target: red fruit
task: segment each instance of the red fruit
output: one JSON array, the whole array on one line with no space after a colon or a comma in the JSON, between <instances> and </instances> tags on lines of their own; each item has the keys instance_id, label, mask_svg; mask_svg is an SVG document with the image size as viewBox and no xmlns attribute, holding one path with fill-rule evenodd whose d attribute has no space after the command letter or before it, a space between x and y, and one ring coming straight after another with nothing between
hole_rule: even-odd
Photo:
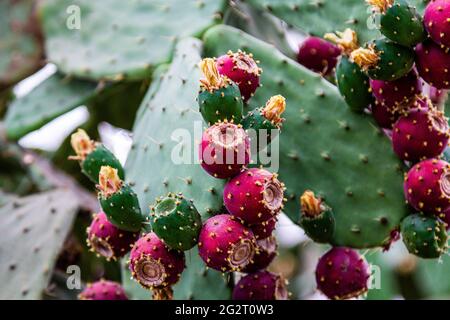
<instances>
[{"instance_id":1,"label":"red fruit","mask_svg":"<svg viewBox=\"0 0 450 320\"><path fill-rule=\"evenodd\" d=\"M216 178L225 179L235 176L250 162L250 143L248 135L241 126L230 123L217 123L206 130L203 134L199 150L199 157L201 165L205 171Z\"/></svg>"},{"instance_id":2,"label":"red fruit","mask_svg":"<svg viewBox=\"0 0 450 320\"><path fill-rule=\"evenodd\" d=\"M78 298L81 300L129 300L122 286L118 283L112 281L102 280L87 285L87 287L79 294Z\"/></svg>"},{"instance_id":3,"label":"red fruit","mask_svg":"<svg viewBox=\"0 0 450 320\"><path fill-rule=\"evenodd\" d=\"M316 280L318 289L330 299L348 299L359 296L368 290L368 281L370 274L369 266L365 259L356 251L352 249L344 247L335 247L331 249L320 258L316 268Z\"/></svg>"},{"instance_id":4,"label":"red fruit","mask_svg":"<svg viewBox=\"0 0 450 320\"><path fill-rule=\"evenodd\" d=\"M249 225L249 227L253 232L255 236L256 239L264 239L272 235L273 232L276 226L277 220L276 216L275 218L270 218L269 220L261 222L261 223Z\"/></svg>"},{"instance_id":5,"label":"red fruit","mask_svg":"<svg viewBox=\"0 0 450 320\"><path fill-rule=\"evenodd\" d=\"M266 269L274 259L276 257L278 245L275 236L270 236L270 237L256 241L256 252L254 256L252 261L241 271L244 273L253 273L263 269Z\"/></svg>"},{"instance_id":6,"label":"red fruit","mask_svg":"<svg viewBox=\"0 0 450 320\"><path fill-rule=\"evenodd\" d=\"M396 154L403 160L416 162L424 159L436 157L442 153L446 147L449 139L449 127L446 119L442 112L434 108L426 108L419 107L410 110L396 122L393 128L392 138L393 148Z\"/></svg>"},{"instance_id":7,"label":"red fruit","mask_svg":"<svg viewBox=\"0 0 450 320\"><path fill-rule=\"evenodd\" d=\"M380 128L389 129L391 129L393 125L397 120L399 116L399 115L385 105L377 101L375 101L375 103L371 106L371 110L373 118Z\"/></svg>"},{"instance_id":8,"label":"red fruit","mask_svg":"<svg viewBox=\"0 0 450 320\"><path fill-rule=\"evenodd\" d=\"M242 171L239 175L228 181L224 188L223 198L225 206L230 213L250 225L261 223L275 217L283 207L284 185L277 179L277 175L262 169L253 168Z\"/></svg>"},{"instance_id":9,"label":"red fruit","mask_svg":"<svg viewBox=\"0 0 450 320\"><path fill-rule=\"evenodd\" d=\"M450 26L449 22L450 14L450 2L447 0L432 0L427 6L424 13L424 24L427 31L432 40L437 43L445 46L450 48Z\"/></svg>"},{"instance_id":10,"label":"red fruit","mask_svg":"<svg viewBox=\"0 0 450 320\"><path fill-rule=\"evenodd\" d=\"M315 72L320 73L323 75L331 74L337 63L337 60L341 53L341 51L339 47L325 40L318 37L313 37L309 37L300 45L297 57L297 61L304 66L309 69Z\"/></svg>"},{"instance_id":11,"label":"red fruit","mask_svg":"<svg viewBox=\"0 0 450 320\"><path fill-rule=\"evenodd\" d=\"M255 273L247 275L241 278L234 288L232 296L233 300L287 300L288 298L287 282L282 276L266 271L260 271Z\"/></svg>"},{"instance_id":12,"label":"red fruit","mask_svg":"<svg viewBox=\"0 0 450 320\"><path fill-rule=\"evenodd\" d=\"M426 213L439 215L443 212L450 208L450 164L446 161L434 159L429 159L416 164L410 169L405 178L404 185L404 192L408 203L418 211L422 211Z\"/></svg>"},{"instance_id":13,"label":"red fruit","mask_svg":"<svg viewBox=\"0 0 450 320\"><path fill-rule=\"evenodd\" d=\"M244 101L245 103L253 95L258 87L259 87L261 70L258 66L252 55L239 50L236 54L230 51L225 55L223 55L217 59L217 67L220 74L226 76L238 85Z\"/></svg>"},{"instance_id":14,"label":"red fruit","mask_svg":"<svg viewBox=\"0 0 450 320\"><path fill-rule=\"evenodd\" d=\"M116 259L122 257L131 250L133 243L138 239L139 235L137 232L132 232L121 230L107 220L105 213L101 212L94 215L91 225L87 230L88 235L87 240L88 246L92 248L92 250L108 259Z\"/></svg>"},{"instance_id":15,"label":"red fruit","mask_svg":"<svg viewBox=\"0 0 450 320\"><path fill-rule=\"evenodd\" d=\"M246 227L231 215L225 214L221 214L210 218L205 222L200 233L198 247L200 256L204 261L208 267L224 272L233 271L239 271L248 265L253 258L255 251L256 240L251 230Z\"/></svg>"},{"instance_id":16,"label":"red fruit","mask_svg":"<svg viewBox=\"0 0 450 320\"><path fill-rule=\"evenodd\" d=\"M427 83L439 89L450 89L450 55L449 48L444 48L430 40L426 40L426 41L416 46L415 50L416 54L416 67L419 74Z\"/></svg>"},{"instance_id":17,"label":"red fruit","mask_svg":"<svg viewBox=\"0 0 450 320\"><path fill-rule=\"evenodd\" d=\"M179 279L185 267L185 260L184 253L171 249L165 245L163 241L159 239L155 233L148 233L136 242L130 254L130 270L134 279L145 288L162 288L170 286L176 283Z\"/></svg>"}]
</instances>

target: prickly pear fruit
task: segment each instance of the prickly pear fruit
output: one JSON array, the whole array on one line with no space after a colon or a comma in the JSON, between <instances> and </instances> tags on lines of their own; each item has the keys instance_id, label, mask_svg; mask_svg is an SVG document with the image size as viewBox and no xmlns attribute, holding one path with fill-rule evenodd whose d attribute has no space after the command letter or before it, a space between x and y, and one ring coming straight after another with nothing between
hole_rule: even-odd
<instances>
[{"instance_id":1,"label":"prickly pear fruit","mask_svg":"<svg viewBox=\"0 0 450 320\"><path fill-rule=\"evenodd\" d=\"M100 212L94 215L91 225L87 229L88 236L87 241L88 246L95 252L109 260L111 259L115 260L123 256L130 251L132 246L139 236L138 232L130 232L118 229L117 227L107 220L106 214L104 212Z\"/></svg>"},{"instance_id":2,"label":"prickly pear fruit","mask_svg":"<svg viewBox=\"0 0 450 320\"><path fill-rule=\"evenodd\" d=\"M80 164L83 173L93 182L98 183L100 168L103 166L109 166L116 169L120 178L124 180L124 170L118 159L114 155L114 154L103 145L92 140L83 129L78 129L77 132L71 135L71 144L77 156L70 156L69 160L78 160Z\"/></svg>"},{"instance_id":3,"label":"prickly pear fruit","mask_svg":"<svg viewBox=\"0 0 450 320\"><path fill-rule=\"evenodd\" d=\"M152 232L147 234L139 239L135 244L130 254L130 262L129 266L133 278L143 287L149 289L154 289L170 287L178 281L185 267L185 257L183 252L169 248L162 240L158 238L156 234Z\"/></svg>"},{"instance_id":4,"label":"prickly pear fruit","mask_svg":"<svg viewBox=\"0 0 450 320\"><path fill-rule=\"evenodd\" d=\"M220 179L226 179L234 176L238 174L244 166L248 165L250 161L250 143L249 138L244 129L239 125L228 123L218 123L206 129L203 135L199 150L199 157L202 168L208 173L213 176Z\"/></svg>"},{"instance_id":5,"label":"prickly pear fruit","mask_svg":"<svg viewBox=\"0 0 450 320\"><path fill-rule=\"evenodd\" d=\"M450 28L449 24L450 10L450 5L449 1L445 0L432 0L427 6L424 12L424 24L427 31L432 40L436 43L442 45L446 47L450 47Z\"/></svg>"},{"instance_id":6,"label":"prickly pear fruit","mask_svg":"<svg viewBox=\"0 0 450 320\"><path fill-rule=\"evenodd\" d=\"M144 218L142 215L137 196L130 186L122 181L119 177L118 170L108 166L102 166L99 175L99 182L98 189L100 190L98 195L100 204L108 219L113 224L120 229L133 232L140 231Z\"/></svg>"},{"instance_id":7,"label":"prickly pear fruit","mask_svg":"<svg viewBox=\"0 0 450 320\"><path fill-rule=\"evenodd\" d=\"M450 209L447 209L447 210L440 214L439 213L439 217L446 225L446 230L449 231L450 229Z\"/></svg>"},{"instance_id":8,"label":"prickly pear fruit","mask_svg":"<svg viewBox=\"0 0 450 320\"><path fill-rule=\"evenodd\" d=\"M444 48L430 40L427 40L416 46L415 50L416 58L416 67L419 74L427 83L439 89L450 89L450 71L450 57L449 48Z\"/></svg>"},{"instance_id":9,"label":"prickly pear fruit","mask_svg":"<svg viewBox=\"0 0 450 320\"><path fill-rule=\"evenodd\" d=\"M358 64L363 71L366 71L371 79L387 81L394 81L408 74L414 65L414 51L411 49L403 46L387 39L379 39L367 44L366 48L360 48L352 52L350 57L352 61Z\"/></svg>"},{"instance_id":10,"label":"prickly pear fruit","mask_svg":"<svg viewBox=\"0 0 450 320\"><path fill-rule=\"evenodd\" d=\"M153 232L169 246L174 249L185 251L190 249L198 243L198 236L202 226L201 218L192 201L186 200L182 194L177 194L169 193L166 197L158 199L156 205L151 208L150 220Z\"/></svg>"},{"instance_id":11,"label":"prickly pear fruit","mask_svg":"<svg viewBox=\"0 0 450 320\"><path fill-rule=\"evenodd\" d=\"M368 291L368 280L370 276L369 264L366 262L365 258L356 251L352 249L344 247L335 247L331 249L320 258L316 268L316 280L318 289L330 299L338 300L343 299L348 299L360 296Z\"/></svg>"},{"instance_id":12,"label":"prickly pear fruit","mask_svg":"<svg viewBox=\"0 0 450 320\"><path fill-rule=\"evenodd\" d=\"M331 239L335 230L335 220L334 215L330 207L328 207L320 197L316 197L312 191L306 190L300 198L301 206L301 214L299 223L307 235L316 242L321 243L328 243Z\"/></svg>"},{"instance_id":13,"label":"prickly pear fruit","mask_svg":"<svg viewBox=\"0 0 450 320\"><path fill-rule=\"evenodd\" d=\"M297 56L297 61L304 66L309 69L324 76L328 75L333 72L337 62L338 57L342 53L339 47L325 40L318 37L310 36L302 42L299 48Z\"/></svg>"},{"instance_id":14,"label":"prickly pear fruit","mask_svg":"<svg viewBox=\"0 0 450 320\"><path fill-rule=\"evenodd\" d=\"M442 112L432 107L424 109L419 107L410 110L395 123L393 129L392 138L393 148L396 154L403 160L416 162L422 160L439 156L447 146L449 138L449 128L447 120ZM428 102L431 106L431 101Z\"/></svg>"},{"instance_id":15,"label":"prickly pear fruit","mask_svg":"<svg viewBox=\"0 0 450 320\"><path fill-rule=\"evenodd\" d=\"M435 217L431 217L420 214L413 214L406 217L401 224L401 231L403 240L409 252L422 258L437 258L447 251L447 235L445 223L444 223Z\"/></svg>"},{"instance_id":16,"label":"prickly pear fruit","mask_svg":"<svg viewBox=\"0 0 450 320\"><path fill-rule=\"evenodd\" d=\"M232 296L232 300L287 300L289 296L287 288L287 281L280 275L272 273L268 271L260 271L255 273L249 274L241 278L234 288Z\"/></svg>"},{"instance_id":17,"label":"prickly pear fruit","mask_svg":"<svg viewBox=\"0 0 450 320\"><path fill-rule=\"evenodd\" d=\"M217 66L219 73L226 76L238 85L244 102L247 102L259 86L261 70L258 66L257 62L253 59L253 55L239 50L238 52L234 53L230 51L225 55L223 55L217 59Z\"/></svg>"},{"instance_id":18,"label":"prickly pear fruit","mask_svg":"<svg viewBox=\"0 0 450 320\"><path fill-rule=\"evenodd\" d=\"M231 215L225 214L220 214L206 220L200 233L198 247L200 256L204 261L208 267L224 272L235 271L239 271L246 267L254 257L256 241L252 231L246 227Z\"/></svg>"},{"instance_id":19,"label":"prickly pear fruit","mask_svg":"<svg viewBox=\"0 0 450 320\"><path fill-rule=\"evenodd\" d=\"M123 288L119 283L102 279L102 280L93 283L87 284L87 287L79 294L78 299L83 300L129 300Z\"/></svg>"},{"instance_id":20,"label":"prickly pear fruit","mask_svg":"<svg viewBox=\"0 0 450 320\"><path fill-rule=\"evenodd\" d=\"M275 217L283 207L284 185L277 179L277 175L268 171L263 169L251 168L242 172L237 176L228 181L225 186L223 195L225 206L230 213L250 225L257 224Z\"/></svg>"},{"instance_id":21,"label":"prickly pear fruit","mask_svg":"<svg viewBox=\"0 0 450 320\"><path fill-rule=\"evenodd\" d=\"M256 251L252 261L245 267L242 270L243 273L253 273L267 268L277 255L277 251L278 245L275 236L269 236L269 237L262 239L256 241Z\"/></svg>"},{"instance_id":22,"label":"prickly pear fruit","mask_svg":"<svg viewBox=\"0 0 450 320\"><path fill-rule=\"evenodd\" d=\"M423 41L427 35L424 27L422 23L422 19L415 8L405 0L366 0L372 7L381 14L380 23L380 30L382 34L391 40L407 47L411 47Z\"/></svg>"},{"instance_id":23,"label":"prickly pear fruit","mask_svg":"<svg viewBox=\"0 0 450 320\"><path fill-rule=\"evenodd\" d=\"M404 192L408 203L415 209L426 213L438 215L450 208L450 164L445 161L436 159L429 159L418 163L411 168L405 177L404 186Z\"/></svg>"},{"instance_id":24,"label":"prickly pear fruit","mask_svg":"<svg viewBox=\"0 0 450 320\"><path fill-rule=\"evenodd\" d=\"M225 76L220 75L217 69L215 60L211 58L206 58L200 62L200 67L204 75L204 79L200 80L201 84L201 88L198 97L199 109L205 121L209 124L213 124L219 121L231 121L235 123L240 123L243 115L243 103L240 91L237 85Z\"/></svg>"},{"instance_id":25,"label":"prickly pear fruit","mask_svg":"<svg viewBox=\"0 0 450 320\"><path fill-rule=\"evenodd\" d=\"M277 217L273 217L275 218L270 218L269 220L261 222L261 223L249 225L249 227L252 231L254 234L256 239L263 239L268 237L272 234L275 229L277 221Z\"/></svg>"}]
</instances>

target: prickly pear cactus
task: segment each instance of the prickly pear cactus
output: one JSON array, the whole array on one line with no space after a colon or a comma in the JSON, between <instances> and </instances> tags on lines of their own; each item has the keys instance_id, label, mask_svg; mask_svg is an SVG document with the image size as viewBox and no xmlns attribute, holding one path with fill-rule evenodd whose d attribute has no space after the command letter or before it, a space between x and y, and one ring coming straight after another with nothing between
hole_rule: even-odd
<instances>
[{"instance_id":1,"label":"prickly pear cactus","mask_svg":"<svg viewBox=\"0 0 450 320\"><path fill-rule=\"evenodd\" d=\"M118 80L125 79L136 79L149 78L152 68L158 64L169 61L171 53L177 40L183 37L199 34L221 17L223 1L209 0L203 1L185 0L182 5L176 0L165 1L137 0L128 1L114 0L95 1L87 0L52 0L44 2L41 12L44 33L46 38L46 50L49 60L57 65L61 72L85 78Z\"/></svg>"},{"instance_id":2,"label":"prickly pear cactus","mask_svg":"<svg viewBox=\"0 0 450 320\"><path fill-rule=\"evenodd\" d=\"M399 225L400 221L406 214L402 189L403 174L400 161L394 156L389 141L375 126L368 115L354 113L350 111L334 86L281 54L268 45L231 27L217 26L209 30L204 36L206 56L218 56L228 50L242 49L253 53L256 59L260 60L263 71L261 81L264 85L265 90L259 90L249 103L253 107L262 106L272 92L276 92L286 97L287 108L283 115L286 119L280 141L280 161L279 166L280 180L286 183L288 200L284 212L296 223L299 219L299 197L307 188L316 192L334 209L336 221L336 230L332 240L333 244L360 248L380 246L389 241L391 231Z\"/></svg>"}]
</instances>

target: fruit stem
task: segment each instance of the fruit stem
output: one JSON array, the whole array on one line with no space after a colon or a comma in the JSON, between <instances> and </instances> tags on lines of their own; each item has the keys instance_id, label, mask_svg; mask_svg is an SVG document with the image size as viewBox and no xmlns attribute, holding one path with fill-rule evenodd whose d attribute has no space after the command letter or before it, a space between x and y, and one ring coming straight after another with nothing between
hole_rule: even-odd
<instances>
[{"instance_id":1,"label":"fruit stem","mask_svg":"<svg viewBox=\"0 0 450 320\"><path fill-rule=\"evenodd\" d=\"M119 191L122 186L122 182L118 174L118 170L109 166L102 166L99 173L99 183L98 187L103 197L107 198L112 195Z\"/></svg>"},{"instance_id":2,"label":"fruit stem","mask_svg":"<svg viewBox=\"0 0 450 320\"><path fill-rule=\"evenodd\" d=\"M205 77L205 78L200 80L201 84L209 91L215 90L220 88L224 86L225 84L224 78L220 75L216 66L215 60L211 58L204 58L199 64L199 66Z\"/></svg>"},{"instance_id":3,"label":"fruit stem","mask_svg":"<svg viewBox=\"0 0 450 320\"><path fill-rule=\"evenodd\" d=\"M310 190L306 190L300 198L301 208L302 213L307 216L311 217L315 217L319 215L323 212L322 201L320 198L315 197L314 193Z\"/></svg>"},{"instance_id":4,"label":"fruit stem","mask_svg":"<svg viewBox=\"0 0 450 320\"><path fill-rule=\"evenodd\" d=\"M366 3L372 6L378 11L381 13L385 13L386 12L388 8L392 6L394 1L392 0L366 0Z\"/></svg>"},{"instance_id":5,"label":"fruit stem","mask_svg":"<svg viewBox=\"0 0 450 320\"><path fill-rule=\"evenodd\" d=\"M76 154L76 156L69 156L69 160L75 160L84 161L88 154L90 154L95 148L95 142L92 140L90 138L87 134L83 129L78 129L77 132L72 134L71 137L71 145L74 150Z\"/></svg>"},{"instance_id":6,"label":"fruit stem","mask_svg":"<svg viewBox=\"0 0 450 320\"><path fill-rule=\"evenodd\" d=\"M347 27L343 32L336 31L335 33L327 33L324 35L324 39L328 40L336 44L341 50L345 55L349 56L354 50L358 49L358 39L357 35L355 31Z\"/></svg>"},{"instance_id":7,"label":"fruit stem","mask_svg":"<svg viewBox=\"0 0 450 320\"><path fill-rule=\"evenodd\" d=\"M368 69L376 66L379 60L380 59L373 46L369 46L368 48L360 48L353 51L350 56L350 60L358 64L363 71L367 71Z\"/></svg>"},{"instance_id":8,"label":"fruit stem","mask_svg":"<svg viewBox=\"0 0 450 320\"><path fill-rule=\"evenodd\" d=\"M284 112L286 107L286 103L285 98L281 95L275 95L277 96L272 96L266 103L265 107L262 109L262 113L264 117L270 121L275 124L280 124L284 119L280 117L283 112Z\"/></svg>"}]
</instances>

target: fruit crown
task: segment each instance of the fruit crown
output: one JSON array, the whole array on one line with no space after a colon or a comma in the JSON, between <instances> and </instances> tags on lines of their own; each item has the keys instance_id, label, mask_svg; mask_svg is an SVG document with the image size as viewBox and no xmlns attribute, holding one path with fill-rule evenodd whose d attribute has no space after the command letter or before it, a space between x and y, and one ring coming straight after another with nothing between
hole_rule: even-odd
<instances>
[{"instance_id":1,"label":"fruit crown","mask_svg":"<svg viewBox=\"0 0 450 320\"><path fill-rule=\"evenodd\" d=\"M200 80L201 84L206 90L211 91L219 89L227 85L227 79L219 74L216 64L215 60L211 58L205 58L198 64L205 78Z\"/></svg>"},{"instance_id":2,"label":"fruit crown","mask_svg":"<svg viewBox=\"0 0 450 320\"><path fill-rule=\"evenodd\" d=\"M118 174L118 170L109 166L102 166L99 173L99 183L98 187L103 197L107 198L112 195L119 191L123 183Z\"/></svg>"},{"instance_id":3,"label":"fruit crown","mask_svg":"<svg viewBox=\"0 0 450 320\"><path fill-rule=\"evenodd\" d=\"M77 132L73 133L71 136L71 145L74 150L76 154L76 156L70 156L69 159L83 161L89 153L90 154L95 148L95 142L92 140L90 138L87 134L83 129L78 129Z\"/></svg>"},{"instance_id":4,"label":"fruit crown","mask_svg":"<svg viewBox=\"0 0 450 320\"><path fill-rule=\"evenodd\" d=\"M376 66L380 58L377 53L373 45L370 45L366 48L359 48L353 51L350 56L350 60L354 62L359 65L360 68L364 71L366 71L371 68Z\"/></svg>"},{"instance_id":5,"label":"fruit crown","mask_svg":"<svg viewBox=\"0 0 450 320\"><path fill-rule=\"evenodd\" d=\"M378 11L381 13L383 13L391 6L392 6L394 1L392 0L366 0L366 3L372 6Z\"/></svg>"},{"instance_id":6,"label":"fruit crown","mask_svg":"<svg viewBox=\"0 0 450 320\"><path fill-rule=\"evenodd\" d=\"M341 50L345 55L350 56L352 52L358 48L358 40L357 33L353 30L348 28L341 32L337 31L334 33L327 33L324 35L324 39L328 40L336 44Z\"/></svg>"},{"instance_id":7,"label":"fruit crown","mask_svg":"<svg viewBox=\"0 0 450 320\"><path fill-rule=\"evenodd\" d=\"M246 70L246 72L251 73L257 76L260 76L262 72L262 69L258 67L258 65L259 61L255 61L252 53L248 53L248 55L246 52L239 49L236 53L233 53L230 49L227 53L227 55L233 59L235 66L236 66L242 69Z\"/></svg>"},{"instance_id":8,"label":"fruit crown","mask_svg":"<svg viewBox=\"0 0 450 320\"><path fill-rule=\"evenodd\" d=\"M265 107L262 109L262 113L264 117L270 121L275 124L280 124L284 119L280 117L283 112L284 112L286 107L286 103L285 98L281 95L275 95L277 96L272 96L266 103Z\"/></svg>"},{"instance_id":9,"label":"fruit crown","mask_svg":"<svg viewBox=\"0 0 450 320\"><path fill-rule=\"evenodd\" d=\"M314 193L310 190L306 190L300 198L301 210L304 215L311 217L315 217L319 215L323 212L322 200L319 198L315 197Z\"/></svg>"}]
</instances>

